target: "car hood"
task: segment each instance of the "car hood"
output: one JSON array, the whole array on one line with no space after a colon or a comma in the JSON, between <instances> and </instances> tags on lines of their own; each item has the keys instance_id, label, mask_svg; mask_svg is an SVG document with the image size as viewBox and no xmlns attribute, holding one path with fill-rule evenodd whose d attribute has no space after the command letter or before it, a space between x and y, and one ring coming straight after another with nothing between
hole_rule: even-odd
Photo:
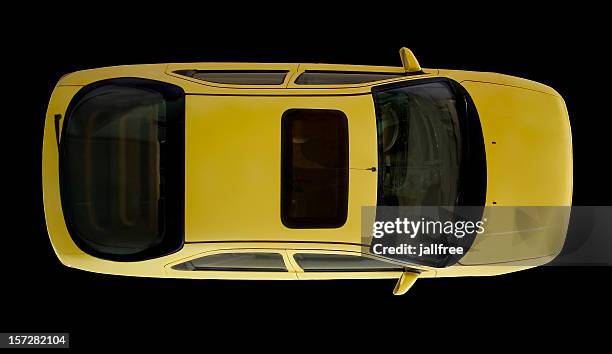
<instances>
[{"instance_id":1,"label":"car hood","mask_svg":"<svg viewBox=\"0 0 612 354\"><path fill-rule=\"evenodd\" d=\"M486 264L542 257L559 253L564 243L572 194L572 144L568 113L563 99L553 90L546 86L521 79L512 80L503 74L503 80L483 82L481 77L460 82L470 94L477 108L485 142L487 165L487 205L500 207L540 207L549 216L538 219L547 224L542 228L535 227L531 221L528 227L535 232L527 235L525 231L526 226L516 221L517 214L531 213L534 209L515 208L502 224L492 225L491 232L479 235L469 253L461 260L462 264ZM562 228L553 230L545 228L551 225Z\"/></svg>"}]
</instances>

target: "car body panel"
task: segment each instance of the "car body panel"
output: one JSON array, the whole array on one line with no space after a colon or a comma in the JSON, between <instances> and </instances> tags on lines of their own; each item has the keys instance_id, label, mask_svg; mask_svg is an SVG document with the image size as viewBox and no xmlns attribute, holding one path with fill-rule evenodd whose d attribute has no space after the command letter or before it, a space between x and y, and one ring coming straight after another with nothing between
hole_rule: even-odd
<instances>
[{"instance_id":1,"label":"car body panel","mask_svg":"<svg viewBox=\"0 0 612 354\"><path fill-rule=\"evenodd\" d=\"M554 96L560 97L560 95L557 91L550 87L541 83L518 77L502 74L490 72L481 72L457 70L438 69L438 73L440 76L449 77L461 83L466 81L475 82L479 82L519 88L545 93Z\"/></svg>"}]
</instances>

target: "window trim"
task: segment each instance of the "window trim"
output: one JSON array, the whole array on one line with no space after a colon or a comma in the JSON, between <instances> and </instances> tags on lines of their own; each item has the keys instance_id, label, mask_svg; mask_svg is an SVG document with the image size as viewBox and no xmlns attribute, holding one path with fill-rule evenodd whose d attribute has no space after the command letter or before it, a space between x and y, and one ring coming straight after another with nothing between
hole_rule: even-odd
<instances>
[{"instance_id":1,"label":"window trim","mask_svg":"<svg viewBox=\"0 0 612 354\"><path fill-rule=\"evenodd\" d=\"M72 96L65 112L61 130L58 152L59 191L63 217L69 236L78 248L85 253L100 259L123 262L134 262L157 258L178 252L183 248L185 240L184 233L184 216L185 178L184 174L185 154L185 92L181 87L170 83L149 79L129 77L99 80L84 86ZM159 93L166 98L176 100L174 108L178 110L176 125L177 125L177 143L172 146L173 152L176 156L172 167L175 171L175 183L171 186L166 185L166 197L171 195L170 202L164 209L174 209L177 215L172 222L170 228L166 223L166 230L159 243L154 246L132 254L113 254L100 251L91 246L76 230L71 215L72 208L67 200L68 181L63 166L66 162L67 156L67 132L71 117L75 110L82 102L82 98L92 91L108 85L114 85L153 90Z\"/></svg>"}]
</instances>

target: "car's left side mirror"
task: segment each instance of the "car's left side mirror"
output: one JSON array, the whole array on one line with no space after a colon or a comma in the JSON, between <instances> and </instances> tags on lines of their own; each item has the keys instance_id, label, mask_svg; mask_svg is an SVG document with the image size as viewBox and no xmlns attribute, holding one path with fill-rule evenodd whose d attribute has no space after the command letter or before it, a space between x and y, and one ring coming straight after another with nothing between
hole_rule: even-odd
<instances>
[{"instance_id":1,"label":"car's left side mirror","mask_svg":"<svg viewBox=\"0 0 612 354\"><path fill-rule=\"evenodd\" d=\"M399 279L393 291L393 295L402 295L406 293L414 284L419 277L419 273L411 272L404 272Z\"/></svg>"}]
</instances>

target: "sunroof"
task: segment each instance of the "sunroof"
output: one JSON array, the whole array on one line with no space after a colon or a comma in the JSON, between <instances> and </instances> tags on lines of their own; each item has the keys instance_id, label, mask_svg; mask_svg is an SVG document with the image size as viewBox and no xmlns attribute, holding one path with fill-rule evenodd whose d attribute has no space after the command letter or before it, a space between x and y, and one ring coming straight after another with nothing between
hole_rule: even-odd
<instances>
[{"instance_id":1,"label":"sunroof","mask_svg":"<svg viewBox=\"0 0 612 354\"><path fill-rule=\"evenodd\" d=\"M282 85L288 72L289 71L263 70L207 70L203 71L193 70L177 70L175 73L193 78L199 80L216 83L239 85Z\"/></svg>"},{"instance_id":2,"label":"sunroof","mask_svg":"<svg viewBox=\"0 0 612 354\"><path fill-rule=\"evenodd\" d=\"M281 218L284 225L290 228L338 228L346 222L348 198L348 125L346 116L343 112L336 110L310 109L292 109L285 112L282 117L281 188Z\"/></svg>"},{"instance_id":3,"label":"sunroof","mask_svg":"<svg viewBox=\"0 0 612 354\"><path fill-rule=\"evenodd\" d=\"M402 73L374 72L348 71L306 71L297 77L295 84L306 85L322 85L345 84L355 84L379 81L395 78L403 77L406 75Z\"/></svg>"}]
</instances>

